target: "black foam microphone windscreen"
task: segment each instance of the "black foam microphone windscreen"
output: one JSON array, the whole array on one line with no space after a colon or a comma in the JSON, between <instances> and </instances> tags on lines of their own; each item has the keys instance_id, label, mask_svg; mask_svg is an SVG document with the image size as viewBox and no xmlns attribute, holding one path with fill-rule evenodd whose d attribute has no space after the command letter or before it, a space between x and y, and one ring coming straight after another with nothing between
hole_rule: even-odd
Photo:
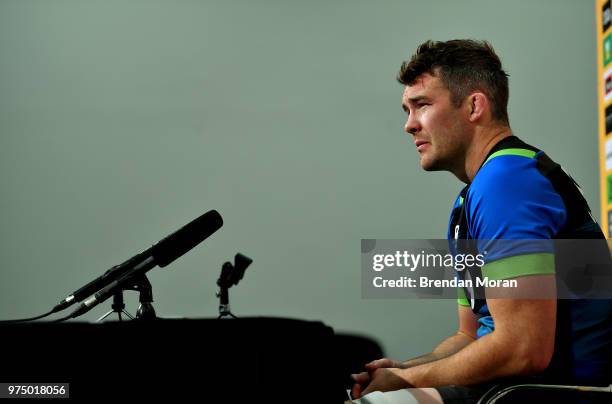
<instances>
[{"instance_id":1,"label":"black foam microphone windscreen","mask_svg":"<svg viewBox=\"0 0 612 404\"><path fill-rule=\"evenodd\" d=\"M152 255L157 265L161 267L165 267L176 259L183 255L197 245L221 228L223 224L223 220L220 214L215 210L207 212L168 236L161 240L152 247Z\"/></svg>"}]
</instances>

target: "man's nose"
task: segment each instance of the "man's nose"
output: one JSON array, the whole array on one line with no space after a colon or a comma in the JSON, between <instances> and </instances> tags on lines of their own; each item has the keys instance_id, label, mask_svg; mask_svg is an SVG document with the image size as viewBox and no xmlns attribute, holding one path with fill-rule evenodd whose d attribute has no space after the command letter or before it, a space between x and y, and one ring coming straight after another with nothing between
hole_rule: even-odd
<instances>
[{"instance_id":1,"label":"man's nose","mask_svg":"<svg viewBox=\"0 0 612 404\"><path fill-rule=\"evenodd\" d=\"M416 134L420 129L420 125L416 119L411 114L408 118L405 124L404 129L405 133Z\"/></svg>"}]
</instances>

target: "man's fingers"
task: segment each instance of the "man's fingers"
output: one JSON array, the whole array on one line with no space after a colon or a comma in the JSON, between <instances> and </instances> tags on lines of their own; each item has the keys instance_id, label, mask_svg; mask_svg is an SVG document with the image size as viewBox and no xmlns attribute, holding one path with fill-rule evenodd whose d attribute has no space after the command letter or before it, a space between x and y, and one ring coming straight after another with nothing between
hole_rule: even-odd
<instances>
[{"instance_id":1,"label":"man's fingers","mask_svg":"<svg viewBox=\"0 0 612 404\"><path fill-rule=\"evenodd\" d=\"M362 372L360 373L351 375L352 379L358 384L362 384L362 385L367 383L371 380L370 375L366 372Z\"/></svg>"},{"instance_id":2,"label":"man's fingers","mask_svg":"<svg viewBox=\"0 0 612 404\"><path fill-rule=\"evenodd\" d=\"M370 383L371 379L370 375L366 372L359 373L350 375L355 382L356 383L352 386L351 393L353 399L359 399L362 395L362 391L366 385Z\"/></svg>"},{"instance_id":3,"label":"man's fingers","mask_svg":"<svg viewBox=\"0 0 612 404\"><path fill-rule=\"evenodd\" d=\"M383 368L398 367L398 362L388 358L383 358L381 359L375 360L365 365L366 369L369 371L371 371L379 368Z\"/></svg>"},{"instance_id":4,"label":"man's fingers","mask_svg":"<svg viewBox=\"0 0 612 404\"><path fill-rule=\"evenodd\" d=\"M354 384L351 390L351 395L352 399L357 399L361 398L361 394L362 389L361 385L358 384Z\"/></svg>"}]
</instances>

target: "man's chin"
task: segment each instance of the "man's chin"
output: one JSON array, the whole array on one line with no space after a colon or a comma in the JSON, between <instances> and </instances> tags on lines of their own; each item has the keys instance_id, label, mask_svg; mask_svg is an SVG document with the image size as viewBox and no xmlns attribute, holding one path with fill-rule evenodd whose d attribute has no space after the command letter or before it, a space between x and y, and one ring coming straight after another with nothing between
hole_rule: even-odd
<instances>
[{"instance_id":1,"label":"man's chin","mask_svg":"<svg viewBox=\"0 0 612 404\"><path fill-rule=\"evenodd\" d=\"M420 162L421 168L425 171L438 171L443 170L435 164L435 162L430 161L426 159L421 158Z\"/></svg>"}]
</instances>

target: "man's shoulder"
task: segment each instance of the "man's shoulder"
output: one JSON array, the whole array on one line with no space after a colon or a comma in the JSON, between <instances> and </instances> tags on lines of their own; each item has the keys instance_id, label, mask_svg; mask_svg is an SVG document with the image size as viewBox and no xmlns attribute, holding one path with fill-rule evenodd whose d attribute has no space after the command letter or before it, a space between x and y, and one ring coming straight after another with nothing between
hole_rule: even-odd
<instances>
[{"instance_id":1,"label":"man's shoulder","mask_svg":"<svg viewBox=\"0 0 612 404\"><path fill-rule=\"evenodd\" d=\"M555 188L552 183L538 168L538 158L541 152L517 154L501 154L487 161L477 174L469 188L465 201L467 217L473 238L491 239L502 238L549 238L557 234L566 221L567 213L562 197ZM531 229L539 229L540 233L536 234Z\"/></svg>"},{"instance_id":2,"label":"man's shoulder","mask_svg":"<svg viewBox=\"0 0 612 404\"><path fill-rule=\"evenodd\" d=\"M505 193L515 191L519 191L526 187L530 188L541 182L546 180L541 174L537 167L537 163L534 152L532 155L505 154L496 156L485 162L478 172L469 188L471 194L475 193L479 194L491 192L501 192Z\"/></svg>"}]
</instances>

